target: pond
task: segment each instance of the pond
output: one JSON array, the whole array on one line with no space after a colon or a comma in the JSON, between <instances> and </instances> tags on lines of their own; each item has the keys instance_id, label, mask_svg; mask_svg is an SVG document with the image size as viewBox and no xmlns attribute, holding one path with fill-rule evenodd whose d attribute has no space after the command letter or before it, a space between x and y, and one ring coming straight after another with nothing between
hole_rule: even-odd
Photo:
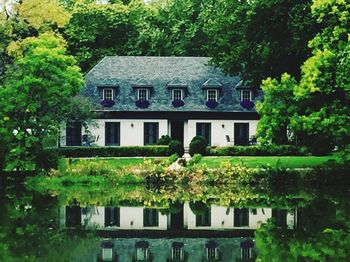
<instances>
[{"instance_id":1,"label":"pond","mask_svg":"<svg viewBox=\"0 0 350 262\"><path fill-rule=\"evenodd\" d=\"M2 177L0 199L2 209L0 213L0 261L169 261L346 261L350 255L350 191L347 185L301 186L287 184L270 187L256 187L249 185L224 189L213 185L198 186L187 188L177 184L153 185L136 184L112 188L90 188L87 184L80 187L68 185L60 189L44 189L22 180Z\"/></svg>"}]
</instances>

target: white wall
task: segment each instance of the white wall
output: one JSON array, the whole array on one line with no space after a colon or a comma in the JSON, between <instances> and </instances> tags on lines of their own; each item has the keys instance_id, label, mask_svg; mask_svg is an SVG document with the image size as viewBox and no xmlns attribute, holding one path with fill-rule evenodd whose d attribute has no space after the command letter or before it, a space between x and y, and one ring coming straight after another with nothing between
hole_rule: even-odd
<instances>
[{"instance_id":1,"label":"white wall","mask_svg":"<svg viewBox=\"0 0 350 262\"><path fill-rule=\"evenodd\" d=\"M233 139L234 135L234 123L249 123L249 137L256 134L256 127L259 120L188 120L188 135L186 140L185 138L185 146L189 146L191 140L196 134L196 123L211 123L211 146L225 146L234 145L227 143L226 135Z\"/></svg>"},{"instance_id":2,"label":"white wall","mask_svg":"<svg viewBox=\"0 0 350 262\"><path fill-rule=\"evenodd\" d=\"M153 229L166 230L167 228L167 215L162 215L159 211L158 214L158 223L159 221L158 227L144 227L143 224L143 212L144 208L142 207L120 207L120 228L125 229Z\"/></svg>"},{"instance_id":3,"label":"white wall","mask_svg":"<svg viewBox=\"0 0 350 262\"><path fill-rule=\"evenodd\" d=\"M89 125L89 130L93 136L98 137L97 146L105 146L105 122L120 122L120 146L141 146L144 142L144 122L159 122L159 138L163 135L170 135L170 125L168 120L164 119L98 119L94 121L94 125ZM234 136L234 123L249 123L249 136L256 135L256 127L259 120L202 120L192 120L184 121L184 146L188 147L191 140L196 134L196 123L211 123L211 146L225 146L234 145L227 142L226 137L227 134L232 140ZM61 128L61 146L66 146L66 133L65 124L63 124ZM83 129L82 134L87 133Z\"/></svg>"},{"instance_id":4,"label":"white wall","mask_svg":"<svg viewBox=\"0 0 350 262\"><path fill-rule=\"evenodd\" d=\"M219 206L211 205L211 227L196 227L196 217L190 208L188 203L185 203L184 208L185 213L184 220L185 218L184 224L186 224L188 229L210 229L214 230L223 229L231 229L235 228L250 229L256 229L260 227L261 223L265 223L269 217L270 219L272 214L271 208L257 208L257 213L255 216L249 208L249 227L234 227L234 208L230 208Z\"/></svg>"},{"instance_id":5,"label":"white wall","mask_svg":"<svg viewBox=\"0 0 350 262\"><path fill-rule=\"evenodd\" d=\"M104 207L96 206L97 207L92 206L90 207L88 207L88 211L87 214L82 214L81 217L81 225L88 226L93 226L104 227L105 217L105 209Z\"/></svg>"}]
</instances>

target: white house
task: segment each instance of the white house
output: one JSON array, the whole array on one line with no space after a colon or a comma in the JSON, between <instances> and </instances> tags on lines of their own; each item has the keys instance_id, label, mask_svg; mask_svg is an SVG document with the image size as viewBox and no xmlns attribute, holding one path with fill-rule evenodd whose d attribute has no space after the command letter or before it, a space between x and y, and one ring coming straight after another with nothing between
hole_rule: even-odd
<instances>
[{"instance_id":1,"label":"white house","mask_svg":"<svg viewBox=\"0 0 350 262\"><path fill-rule=\"evenodd\" d=\"M135 146L155 144L161 135L167 135L182 142L186 148L194 136L201 135L207 139L208 144L212 146L247 145L255 134L257 122L259 117L254 107L255 102L261 98L261 92L243 85L239 77L226 75L219 69L209 65L210 58L204 57L183 57L109 56L104 58L93 68L85 76L86 85L80 94L90 98L96 106L97 117L95 121L95 125L88 128L90 135L97 146ZM60 146L80 146L87 138L87 132L80 122L66 123L62 129L60 142Z\"/></svg>"}]
</instances>

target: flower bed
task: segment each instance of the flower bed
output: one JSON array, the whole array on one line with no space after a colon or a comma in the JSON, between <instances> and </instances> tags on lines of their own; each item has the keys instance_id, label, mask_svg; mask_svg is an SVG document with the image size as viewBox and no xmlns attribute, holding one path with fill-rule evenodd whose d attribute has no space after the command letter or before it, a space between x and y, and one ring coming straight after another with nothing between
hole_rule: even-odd
<instances>
[{"instance_id":1,"label":"flower bed","mask_svg":"<svg viewBox=\"0 0 350 262\"><path fill-rule=\"evenodd\" d=\"M182 100L174 100L172 103L172 104L175 108L184 106L184 101Z\"/></svg>"},{"instance_id":2,"label":"flower bed","mask_svg":"<svg viewBox=\"0 0 350 262\"><path fill-rule=\"evenodd\" d=\"M115 102L112 100L103 100L100 102L103 107L111 107L115 105Z\"/></svg>"},{"instance_id":3,"label":"flower bed","mask_svg":"<svg viewBox=\"0 0 350 262\"><path fill-rule=\"evenodd\" d=\"M218 103L218 102L213 100L209 100L206 102L206 106L212 109L217 107Z\"/></svg>"},{"instance_id":4,"label":"flower bed","mask_svg":"<svg viewBox=\"0 0 350 262\"><path fill-rule=\"evenodd\" d=\"M143 109L148 107L150 103L149 102L148 100L137 100L136 102L135 100L135 105L140 108L144 108Z\"/></svg>"}]
</instances>

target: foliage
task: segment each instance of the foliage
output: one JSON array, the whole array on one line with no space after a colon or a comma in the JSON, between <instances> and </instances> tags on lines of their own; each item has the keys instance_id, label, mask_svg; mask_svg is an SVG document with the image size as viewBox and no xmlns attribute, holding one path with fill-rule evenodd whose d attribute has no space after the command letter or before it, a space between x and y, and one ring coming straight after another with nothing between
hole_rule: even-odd
<instances>
[{"instance_id":1,"label":"foliage","mask_svg":"<svg viewBox=\"0 0 350 262\"><path fill-rule=\"evenodd\" d=\"M242 75L243 79L252 82L253 86L258 86L265 77L276 77L285 72L289 72L293 77L300 77L300 66L310 53L307 47L308 42L315 34L318 30L318 27L312 18L310 11L312 0L305 1L301 0L269 0L247 1L224 1L226 0L215 1L211 0L203 3L202 11L200 17L203 22L203 29L208 38L208 43L205 44L208 55L213 57L213 62L220 67L224 69L225 72L238 75Z\"/></svg>"},{"instance_id":2,"label":"foliage","mask_svg":"<svg viewBox=\"0 0 350 262\"><path fill-rule=\"evenodd\" d=\"M169 150L170 154L177 154L180 158L184 153L184 148L181 142L177 140L172 140L169 144Z\"/></svg>"},{"instance_id":3,"label":"foliage","mask_svg":"<svg viewBox=\"0 0 350 262\"><path fill-rule=\"evenodd\" d=\"M193 156L186 164L187 167L191 167L199 163L202 159L202 155L200 154L194 154Z\"/></svg>"},{"instance_id":4,"label":"foliage","mask_svg":"<svg viewBox=\"0 0 350 262\"><path fill-rule=\"evenodd\" d=\"M44 1L38 0L23 0L18 9L20 17L25 21L32 27L39 31L45 30L45 27L54 28L63 28L69 20L69 14L60 3L56 0L48 0Z\"/></svg>"},{"instance_id":5,"label":"foliage","mask_svg":"<svg viewBox=\"0 0 350 262\"><path fill-rule=\"evenodd\" d=\"M0 103L2 106L3 114L10 120L6 122L6 126L12 136L11 143L12 150L10 151L12 161L10 169L17 167L25 170L27 163L34 160L37 164L42 163L37 154L42 150L43 139L51 133L56 130L60 122L64 120L69 111L71 98L78 92L83 84L83 80L79 68L75 65L75 61L73 57L66 55L66 51L63 40L52 33L44 33L38 37L27 38L17 45L18 49L15 50L14 67L8 72L4 86L0 90Z\"/></svg>"},{"instance_id":6,"label":"foliage","mask_svg":"<svg viewBox=\"0 0 350 262\"><path fill-rule=\"evenodd\" d=\"M262 116L258 123L257 129L257 133L259 140L262 144L286 144L292 142L288 136L288 128L290 124L290 117L295 111L295 106L292 105L293 90L296 85L296 81L288 74L283 74L280 82L275 79L268 78L262 82L262 89L264 93L264 99L263 103L257 103L257 112Z\"/></svg>"},{"instance_id":7,"label":"foliage","mask_svg":"<svg viewBox=\"0 0 350 262\"><path fill-rule=\"evenodd\" d=\"M269 145L264 145L242 146L238 146L216 147L211 147L207 148L207 155L216 156L298 156L307 155L307 151L302 148L290 145L277 145L271 144Z\"/></svg>"},{"instance_id":8,"label":"foliage","mask_svg":"<svg viewBox=\"0 0 350 262\"><path fill-rule=\"evenodd\" d=\"M157 145L169 145L169 144L172 140L170 136L168 135L162 135L159 140L158 139Z\"/></svg>"},{"instance_id":9,"label":"foliage","mask_svg":"<svg viewBox=\"0 0 350 262\"><path fill-rule=\"evenodd\" d=\"M105 147L68 147L56 148L46 149L49 151L58 151L59 155L66 157L121 157L142 156L169 156L169 146L133 146L125 147L127 146L113 147Z\"/></svg>"},{"instance_id":10,"label":"foliage","mask_svg":"<svg viewBox=\"0 0 350 262\"><path fill-rule=\"evenodd\" d=\"M207 143L208 143L204 137L200 136L197 136L193 137L190 143L189 147L189 151L190 155L198 154L205 155L206 153L206 147Z\"/></svg>"},{"instance_id":11,"label":"foliage","mask_svg":"<svg viewBox=\"0 0 350 262\"><path fill-rule=\"evenodd\" d=\"M324 154L329 152L335 147L344 148L350 141L349 131L350 127L349 109L350 99L350 79L344 76L349 72L350 64L349 56L350 44L348 35L349 15L349 5L344 1L327 0L323 1L314 0L311 8L313 15L322 26L322 30L308 43L312 50L312 56L305 61L301 68L302 73L300 81L296 81L288 75L283 75L280 81L268 79L264 83L263 87L265 94L263 105L258 105L258 110L262 117L258 129L264 143L282 143L289 142L306 146L315 154Z\"/></svg>"}]
</instances>

